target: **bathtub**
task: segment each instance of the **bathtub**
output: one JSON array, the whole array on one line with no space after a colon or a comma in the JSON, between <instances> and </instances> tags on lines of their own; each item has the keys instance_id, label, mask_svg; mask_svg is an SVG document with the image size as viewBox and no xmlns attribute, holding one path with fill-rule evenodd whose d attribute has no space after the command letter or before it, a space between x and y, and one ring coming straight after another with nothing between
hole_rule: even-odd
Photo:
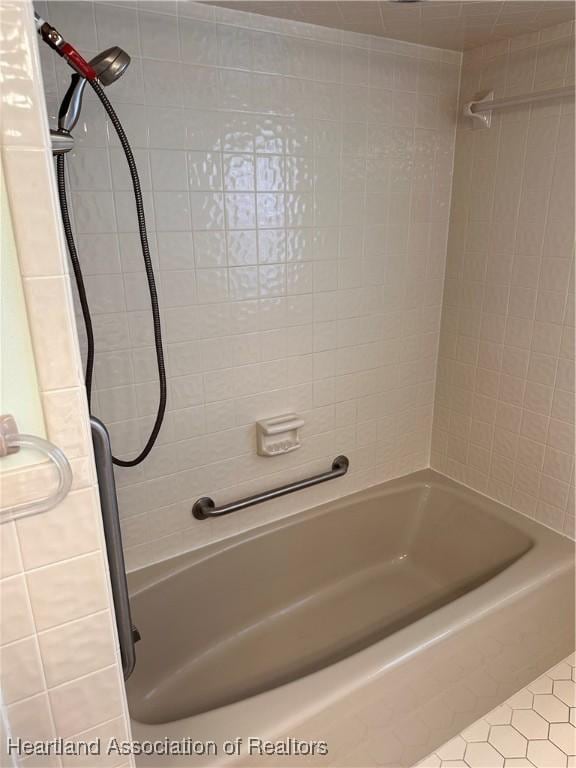
<instances>
[{"instance_id":1,"label":"bathtub","mask_svg":"<svg viewBox=\"0 0 576 768\"><path fill-rule=\"evenodd\" d=\"M134 740L193 739L192 755L158 755L137 757L138 765L265 765L410 766L574 650L574 543L519 514L428 469L349 496L129 574L133 618L140 631L135 672L126 685ZM241 738L240 747L224 743Z\"/></svg>"}]
</instances>

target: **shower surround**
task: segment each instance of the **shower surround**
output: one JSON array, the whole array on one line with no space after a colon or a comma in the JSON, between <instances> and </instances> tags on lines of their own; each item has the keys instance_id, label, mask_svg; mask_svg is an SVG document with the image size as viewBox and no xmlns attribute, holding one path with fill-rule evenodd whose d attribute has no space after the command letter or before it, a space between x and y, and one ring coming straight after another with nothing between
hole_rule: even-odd
<instances>
[{"instance_id":1,"label":"shower surround","mask_svg":"<svg viewBox=\"0 0 576 768\"><path fill-rule=\"evenodd\" d=\"M161 303L169 382L167 418L158 444L142 466L118 472L118 491L128 569L139 567L324 501L428 466L443 288L461 57L459 53L183 2L124 4L56 1L38 4L38 10L89 56L111 45L121 45L133 58L128 71L108 91L134 148L143 186ZM149 304L124 158L94 97L88 92L68 169L74 224L95 326L97 354L93 411L108 424L116 456L134 456L149 432L158 397ZM190 515L195 498L210 494L220 503L324 470L344 451L352 462L348 477L224 520L197 522ZM292 411L304 416L303 447L292 454L271 459L255 456L255 420ZM51 122L69 79L67 67L43 48L44 79Z\"/></svg>"},{"instance_id":2,"label":"shower surround","mask_svg":"<svg viewBox=\"0 0 576 768\"><path fill-rule=\"evenodd\" d=\"M564 99L494 113L490 130L474 130L468 119L462 118L458 129L432 453L432 467L574 538L574 100ZM478 92L494 89L496 98L574 85L574 29L572 24L562 24L464 53L462 72L461 104L474 98Z\"/></svg>"}]
</instances>

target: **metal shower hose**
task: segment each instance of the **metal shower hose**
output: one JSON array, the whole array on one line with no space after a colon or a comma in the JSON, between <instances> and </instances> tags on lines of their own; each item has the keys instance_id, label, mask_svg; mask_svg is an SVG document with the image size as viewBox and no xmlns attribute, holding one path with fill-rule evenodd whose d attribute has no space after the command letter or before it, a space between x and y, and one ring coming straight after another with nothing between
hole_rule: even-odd
<instances>
[{"instance_id":1,"label":"metal shower hose","mask_svg":"<svg viewBox=\"0 0 576 768\"><path fill-rule=\"evenodd\" d=\"M160 391L158 407L155 421L147 441L141 452L134 459L126 460L113 456L114 465L125 467L132 467L141 463L149 454L156 440L162 424L166 407L167 391L165 365L162 343L160 316L157 293L147 234L142 193L137 168L131 148L123 128L117 115L100 84L94 80L88 81L103 105L117 134L126 158L131 176L136 207L139 234L150 297L154 330L154 338ZM87 352L85 380L89 408L90 408L94 361L94 337L91 317L82 273L69 216L66 190L64 154L59 154L56 163L58 190L63 226L79 296L87 337Z\"/></svg>"}]
</instances>

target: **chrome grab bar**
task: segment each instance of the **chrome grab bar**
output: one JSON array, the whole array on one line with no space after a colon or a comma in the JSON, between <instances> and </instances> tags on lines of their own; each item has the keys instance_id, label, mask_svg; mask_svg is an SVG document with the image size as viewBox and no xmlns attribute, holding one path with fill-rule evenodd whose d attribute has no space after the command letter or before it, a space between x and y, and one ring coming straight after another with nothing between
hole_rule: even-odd
<instances>
[{"instance_id":1,"label":"chrome grab bar","mask_svg":"<svg viewBox=\"0 0 576 768\"><path fill-rule=\"evenodd\" d=\"M105 538L114 606L123 670L125 681L132 674L136 662L135 642L140 639L138 631L132 624L128 589L123 551L111 449L109 434L104 424L95 417L91 417L91 427Z\"/></svg>"},{"instance_id":2,"label":"chrome grab bar","mask_svg":"<svg viewBox=\"0 0 576 768\"><path fill-rule=\"evenodd\" d=\"M231 503L217 507L213 499L209 497L202 497L195 502L192 509L193 516L199 520L222 516L276 498L340 477L346 474L349 468L349 459L342 455L335 458L329 471L267 491L247 497Z\"/></svg>"}]
</instances>

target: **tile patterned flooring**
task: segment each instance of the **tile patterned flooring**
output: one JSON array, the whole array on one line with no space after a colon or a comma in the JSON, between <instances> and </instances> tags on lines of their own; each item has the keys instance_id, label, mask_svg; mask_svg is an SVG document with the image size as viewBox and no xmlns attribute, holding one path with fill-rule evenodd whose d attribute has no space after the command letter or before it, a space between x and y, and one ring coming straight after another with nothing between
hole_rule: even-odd
<instances>
[{"instance_id":1,"label":"tile patterned flooring","mask_svg":"<svg viewBox=\"0 0 576 768\"><path fill-rule=\"evenodd\" d=\"M417 768L576 768L576 654L572 654L492 711L418 763Z\"/></svg>"}]
</instances>

